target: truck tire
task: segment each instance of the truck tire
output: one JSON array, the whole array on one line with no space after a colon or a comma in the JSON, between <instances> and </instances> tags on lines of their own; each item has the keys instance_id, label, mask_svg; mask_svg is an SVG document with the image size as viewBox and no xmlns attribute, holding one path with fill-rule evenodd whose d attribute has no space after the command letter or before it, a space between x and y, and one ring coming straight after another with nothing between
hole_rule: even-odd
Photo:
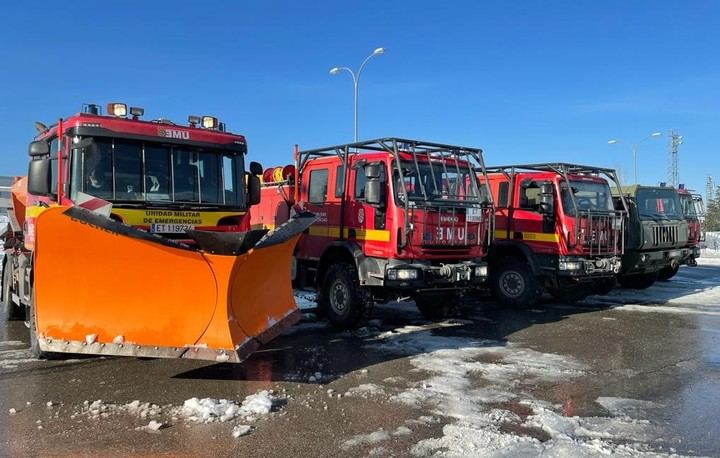
<instances>
[{"instance_id":1,"label":"truck tire","mask_svg":"<svg viewBox=\"0 0 720 458\"><path fill-rule=\"evenodd\" d=\"M618 277L618 281L623 288L634 289L646 289L654 284L658 277L658 272L653 272L649 273L638 274L628 275L622 275Z\"/></svg>"},{"instance_id":2,"label":"truck tire","mask_svg":"<svg viewBox=\"0 0 720 458\"><path fill-rule=\"evenodd\" d=\"M495 298L504 305L516 308L526 308L535 304L540 298L542 291L540 284L527 264L517 261L509 261L500 264L494 271L492 278L492 287Z\"/></svg>"},{"instance_id":3,"label":"truck tire","mask_svg":"<svg viewBox=\"0 0 720 458\"><path fill-rule=\"evenodd\" d=\"M677 274L679 270L679 264L674 264L674 268L672 265L665 267L659 271L658 276L658 280L665 281L669 280Z\"/></svg>"},{"instance_id":4,"label":"truck tire","mask_svg":"<svg viewBox=\"0 0 720 458\"><path fill-rule=\"evenodd\" d=\"M457 307L453 302L457 297L453 294L447 294L443 295L419 295L415 297L415 303L417 308L421 314L426 320L431 321L442 319L453 315Z\"/></svg>"},{"instance_id":5,"label":"truck tire","mask_svg":"<svg viewBox=\"0 0 720 458\"><path fill-rule=\"evenodd\" d=\"M319 307L323 314L331 323L335 327L341 329L355 329L368 319L372 302L370 294L359 285L358 274L355 266L345 262L341 262L331 266L325 276L319 298Z\"/></svg>"},{"instance_id":6,"label":"truck tire","mask_svg":"<svg viewBox=\"0 0 720 458\"><path fill-rule=\"evenodd\" d=\"M25 317L22 308L12 302L11 296L12 292L10 287L11 285L11 269L9 268L7 263L4 264L2 278L2 308L7 321L14 321L23 320Z\"/></svg>"}]
</instances>

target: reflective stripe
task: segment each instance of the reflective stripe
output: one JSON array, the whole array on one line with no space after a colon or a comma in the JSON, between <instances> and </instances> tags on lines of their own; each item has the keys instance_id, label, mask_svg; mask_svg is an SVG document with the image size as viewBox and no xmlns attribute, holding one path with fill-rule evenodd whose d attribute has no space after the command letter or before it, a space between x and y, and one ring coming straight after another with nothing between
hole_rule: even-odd
<instances>
[{"instance_id":1,"label":"reflective stripe","mask_svg":"<svg viewBox=\"0 0 720 458\"><path fill-rule=\"evenodd\" d=\"M356 228L344 228L344 238L350 238L350 230L354 231L354 239L372 241L388 242L390 239L390 231ZM340 236L340 226L330 226L314 225L309 228L309 235L324 237L339 238Z\"/></svg>"},{"instance_id":2,"label":"reflective stripe","mask_svg":"<svg viewBox=\"0 0 720 458\"><path fill-rule=\"evenodd\" d=\"M530 241L549 242L554 243L559 243L559 238L558 234L554 233L530 232L520 232L522 235L522 239L517 240ZM495 230L495 239L508 239L506 230ZM513 239L513 234L519 231L510 231L511 237L509 238Z\"/></svg>"}]
</instances>

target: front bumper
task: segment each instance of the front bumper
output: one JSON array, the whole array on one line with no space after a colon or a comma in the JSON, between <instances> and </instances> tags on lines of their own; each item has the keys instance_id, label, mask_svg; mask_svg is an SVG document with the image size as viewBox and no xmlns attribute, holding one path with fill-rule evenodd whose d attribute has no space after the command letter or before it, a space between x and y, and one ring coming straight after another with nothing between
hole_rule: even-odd
<instances>
[{"instance_id":1,"label":"front bumper","mask_svg":"<svg viewBox=\"0 0 720 458\"><path fill-rule=\"evenodd\" d=\"M579 277L600 277L613 276L620 272L621 266L621 258L618 256L610 256L586 258L586 257L563 257L558 258L557 271L558 276L578 278Z\"/></svg>"},{"instance_id":2,"label":"front bumper","mask_svg":"<svg viewBox=\"0 0 720 458\"><path fill-rule=\"evenodd\" d=\"M622 273L625 274L651 273L662 269L675 263L682 264L689 259L692 254L694 249L685 247L687 248L680 248L650 251L634 251L628 252L623 256L622 267Z\"/></svg>"},{"instance_id":3,"label":"front bumper","mask_svg":"<svg viewBox=\"0 0 720 458\"><path fill-rule=\"evenodd\" d=\"M420 291L444 289L450 290L476 289L488 281L488 264L483 261L469 261L457 263L433 264L395 262L391 261L385 266L383 287L398 291L411 291L416 292Z\"/></svg>"}]
</instances>

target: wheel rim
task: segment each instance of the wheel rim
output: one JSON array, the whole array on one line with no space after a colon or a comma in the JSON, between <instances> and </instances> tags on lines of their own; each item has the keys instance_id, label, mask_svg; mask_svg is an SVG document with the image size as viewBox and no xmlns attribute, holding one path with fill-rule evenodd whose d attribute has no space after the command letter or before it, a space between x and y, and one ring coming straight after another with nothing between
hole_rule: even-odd
<instances>
[{"instance_id":1,"label":"wheel rim","mask_svg":"<svg viewBox=\"0 0 720 458\"><path fill-rule=\"evenodd\" d=\"M333 312L339 315L345 314L348 308L349 304L349 293L344 283L340 281L335 281L332 286L330 293L330 302L331 308Z\"/></svg>"},{"instance_id":2,"label":"wheel rim","mask_svg":"<svg viewBox=\"0 0 720 458\"><path fill-rule=\"evenodd\" d=\"M500 280L500 284L504 294L510 297L515 298L521 295L525 288L525 281L522 275L515 271L505 271L501 276Z\"/></svg>"}]
</instances>

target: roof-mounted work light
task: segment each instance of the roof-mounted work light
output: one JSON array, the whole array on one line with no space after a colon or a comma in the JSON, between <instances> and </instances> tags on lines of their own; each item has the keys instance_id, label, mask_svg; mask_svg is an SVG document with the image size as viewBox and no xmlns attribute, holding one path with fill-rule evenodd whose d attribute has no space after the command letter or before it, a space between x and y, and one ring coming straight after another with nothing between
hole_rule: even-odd
<instances>
[{"instance_id":1,"label":"roof-mounted work light","mask_svg":"<svg viewBox=\"0 0 720 458\"><path fill-rule=\"evenodd\" d=\"M189 115L188 118L188 124L189 122L190 126L195 127L201 122L201 117L199 116L193 115Z\"/></svg>"},{"instance_id":2,"label":"roof-mounted work light","mask_svg":"<svg viewBox=\"0 0 720 458\"><path fill-rule=\"evenodd\" d=\"M202 127L208 129L216 129L218 125L218 119L214 117L210 116L202 116Z\"/></svg>"},{"instance_id":3,"label":"roof-mounted work light","mask_svg":"<svg viewBox=\"0 0 720 458\"><path fill-rule=\"evenodd\" d=\"M144 115L144 108L138 107L130 107L130 114L134 117L132 118L136 120L140 117Z\"/></svg>"},{"instance_id":4,"label":"roof-mounted work light","mask_svg":"<svg viewBox=\"0 0 720 458\"><path fill-rule=\"evenodd\" d=\"M107 103L107 113L114 116L119 117L127 117L127 105L123 103Z\"/></svg>"}]
</instances>

